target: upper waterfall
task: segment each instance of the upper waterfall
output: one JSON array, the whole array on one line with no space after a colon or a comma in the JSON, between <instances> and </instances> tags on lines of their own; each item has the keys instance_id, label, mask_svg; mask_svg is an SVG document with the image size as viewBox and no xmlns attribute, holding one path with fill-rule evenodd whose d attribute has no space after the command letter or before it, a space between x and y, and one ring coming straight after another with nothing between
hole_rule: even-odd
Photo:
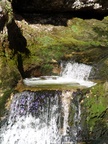
<instances>
[{"instance_id":1,"label":"upper waterfall","mask_svg":"<svg viewBox=\"0 0 108 144\"><path fill-rule=\"evenodd\" d=\"M74 84L78 86L78 85L89 87L94 86L92 85L96 84L88 80L92 69L92 66L87 65L83 64L76 63L70 62L62 62L61 65L61 71L60 76L44 76L36 78L27 78L23 80L24 84L28 86L33 86L44 85L57 84L55 85L60 84L65 84L72 85Z\"/></svg>"},{"instance_id":2,"label":"upper waterfall","mask_svg":"<svg viewBox=\"0 0 108 144\"><path fill-rule=\"evenodd\" d=\"M83 64L76 63L70 62L66 63L61 63L61 69L62 67L61 76L64 78L70 79L81 80L88 80L92 67L92 66L87 65Z\"/></svg>"}]
</instances>

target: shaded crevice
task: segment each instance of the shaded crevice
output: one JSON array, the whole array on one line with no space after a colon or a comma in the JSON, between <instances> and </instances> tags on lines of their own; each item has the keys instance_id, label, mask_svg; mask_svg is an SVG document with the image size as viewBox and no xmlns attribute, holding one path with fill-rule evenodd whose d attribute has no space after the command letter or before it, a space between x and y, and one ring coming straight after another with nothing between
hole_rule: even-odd
<instances>
[{"instance_id":1,"label":"shaded crevice","mask_svg":"<svg viewBox=\"0 0 108 144\"><path fill-rule=\"evenodd\" d=\"M6 23L7 19L7 15L5 15L0 13L0 32L4 30L3 29Z\"/></svg>"},{"instance_id":2,"label":"shaded crevice","mask_svg":"<svg viewBox=\"0 0 108 144\"><path fill-rule=\"evenodd\" d=\"M93 3L89 1L89 2L83 0L83 5L84 3L83 7L79 7L78 9L76 8L71 7L74 6L74 1L64 0L57 1L51 0L35 0L27 1L29 0L24 0L22 4L22 2L21 0L17 1L18 0L13 0L12 2L12 6L14 13L15 13L22 16L28 23L33 24L51 24L57 26L61 25L66 26L67 26L67 24L68 20L73 18L76 17L84 19L92 19L92 18L96 19L101 20L106 16L108 16L108 9L105 7L107 6L101 7L101 5L105 5L103 4L108 2L101 1L96 2L100 4L100 8L94 9L94 7ZM90 4L92 5L89 5Z\"/></svg>"},{"instance_id":3,"label":"shaded crevice","mask_svg":"<svg viewBox=\"0 0 108 144\"><path fill-rule=\"evenodd\" d=\"M22 34L21 30L20 29L17 25L13 19L12 22L7 25L8 33L9 47L10 49L14 51L14 54L17 54L18 52L23 53L27 55L29 55L30 52L29 51L26 47L27 46L27 42L23 35Z\"/></svg>"},{"instance_id":4,"label":"shaded crevice","mask_svg":"<svg viewBox=\"0 0 108 144\"><path fill-rule=\"evenodd\" d=\"M18 65L17 66L20 73L23 79L24 78L26 77L24 71L23 66L23 62L21 54L17 54L17 59Z\"/></svg>"},{"instance_id":5,"label":"shaded crevice","mask_svg":"<svg viewBox=\"0 0 108 144\"><path fill-rule=\"evenodd\" d=\"M56 26L60 25L67 26L67 24L68 20L73 18L76 17L84 19L92 19L92 18L96 19L101 20L106 16L108 16L108 12L107 5L106 6L104 5L108 3L104 0L100 1L91 2L93 1L80 0L80 2L83 2L83 4L76 4L74 7L74 0L59 0L61 1L55 0L34 0L28 1L30 0L24 0L22 4L22 1L20 0L12 0L12 6L14 13L16 13L22 16L28 23L35 24L51 24ZM96 4L100 6L95 9L94 6ZM77 5L79 6L77 9Z\"/></svg>"},{"instance_id":6,"label":"shaded crevice","mask_svg":"<svg viewBox=\"0 0 108 144\"><path fill-rule=\"evenodd\" d=\"M100 13L99 11L95 10L88 10L90 11L82 10L83 11L80 10L78 11L69 12L71 11L64 12L60 12L48 11L38 12L40 11L36 12L14 12L16 13L16 17L14 17L18 20L22 20L20 19L21 17L18 17L19 14L20 16L21 14L23 20L23 17L28 23L33 24L51 24L57 26L67 26L68 20L73 18L76 17L83 19L92 19L92 18L96 19L101 20L106 16L108 16L108 11L105 11Z\"/></svg>"},{"instance_id":7,"label":"shaded crevice","mask_svg":"<svg viewBox=\"0 0 108 144\"><path fill-rule=\"evenodd\" d=\"M11 23L7 24L8 35L9 47L13 52L13 54L12 59L16 54L17 56L17 66L20 73L23 78L24 78L26 77L23 69L23 63L22 54L26 55L24 56L29 56L30 52L26 46L27 46L27 42L25 38L22 34L21 30L20 29L15 22L14 19L13 19Z\"/></svg>"}]
</instances>

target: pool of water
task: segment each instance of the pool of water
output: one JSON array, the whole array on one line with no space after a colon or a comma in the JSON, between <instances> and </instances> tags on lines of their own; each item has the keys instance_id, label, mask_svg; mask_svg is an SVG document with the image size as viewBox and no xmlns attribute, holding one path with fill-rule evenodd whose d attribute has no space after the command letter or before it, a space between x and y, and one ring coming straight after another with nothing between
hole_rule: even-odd
<instances>
[{"instance_id":1,"label":"pool of water","mask_svg":"<svg viewBox=\"0 0 108 144\"><path fill-rule=\"evenodd\" d=\"M44 76L40 77L36 78L37 77L29 78L25 78L23 81L23 82L26 86L37 87L47 87L52 86L56 87L61 86L71 87L76 86L81 87L79 86L86 87L90 87L95 85L96 83L93 82L88 80L75 79L71 78L65 78L57 76Z\"/></svg>"}]
</instances>

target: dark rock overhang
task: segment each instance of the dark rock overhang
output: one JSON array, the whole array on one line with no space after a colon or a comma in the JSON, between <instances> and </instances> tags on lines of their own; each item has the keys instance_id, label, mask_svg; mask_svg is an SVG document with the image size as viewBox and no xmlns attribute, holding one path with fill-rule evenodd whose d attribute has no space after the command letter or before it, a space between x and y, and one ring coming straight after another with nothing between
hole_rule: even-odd
<instances>
[{"instance_id":1,"label":"dark rock overhang","mask_svg":"<svg viewBox=\"0 0 108 144\"><path fill-rule=\"evenodd\" d=\"M104 0L22 0L13 0L12 2L12 6L15 13L16 12L24 16L25 15L39 14L39 12L42 16L43 14L47 16L49 15L54 17L55 14L57 17L57 14L62 15L64 15L64 17L78 17L86 19L94 18L99 19L103 19L103 17L108 15L108 1Z\"/></svg>"},{"instance_id":2,"label":"dark rock overhang","mask_svg":"<svg viewBox=\"0 0 108 144\"><path fill-rule=\"evenodd\" d=\"M57 11L61 12L82 10L97 10L101 12L106 11L108 10L108 1L104 0L22 0L24 1L20 0L12 0L13 9L20 12L30 12L47 11Z\"/></svg>"}]
</instances>

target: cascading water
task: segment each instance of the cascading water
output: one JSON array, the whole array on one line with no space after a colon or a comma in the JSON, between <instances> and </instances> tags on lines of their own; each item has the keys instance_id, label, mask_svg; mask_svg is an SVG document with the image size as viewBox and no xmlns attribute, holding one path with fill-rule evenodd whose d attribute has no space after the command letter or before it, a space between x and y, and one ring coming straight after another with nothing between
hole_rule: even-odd
<instances>
[{"instance_id":1,"label":"cascading water","mask_svg":"<svg viewBox=\"0 0 108 144\"><path fill-rule=\"evenodd\" d=\"M92 67L88 65L76 63L70 62L62 62L61 65L61 71L60 76L47 76L35 78L27 78L23 80L24 84L28 86L35 86L42 85L61 84L68 84L72 85L74 84L83 86L90 87L96 84L90 81L88 81L89 76L92 69Z\"/></svg>"},{"instance_id":2,"label":"cascading water","mask_svg":"<svg viewBox=\"0 0 108 144\"><path fill-rule=\"evenodd\" d=\"M4 123L6 124L1 127L0 134L0 143L3 144L77 144L77 141L82 138L81 137L80 132L81 134L81 123L80 125L81 117L81 104L80 106L81 97L80 97L76 95L80 95L80 91L76 92L70 91L56 91L58 90L50 91L52 90L46 91L47 90L44 91L37 91L35 92L25 91L21 93L17 94L14 95L10 109L9 115L6 122ZM62 63L62 71L60 77L45 77L45 81L39 78L24 79L24 83L31 86L32 85L34 86L38 84L49 84L53 83L58 84L63 83L64 84L75 82L73 81L78 82L83 85L89 84L87 85L90 86L94 85L94 83L86 83L92 68L93 67L82 64L74 63L68 62L70 63ZM71 118L73 122L73 126L69 126L69 122L70 108L71 106L74 112L74 116Z\"/></svg>"},{"instance_id":3,"label":"cascading water","mask_svg":"<svg viewBox=\"0 0 108 144\"><path fill-rule=\"evenodd\" d=\"M68 126L68 119L69 111L70 99L71 93L67 91L63 93L59 91L40 91L34 92L26 91L19 94L16 94L13 99L10 110L9 116L6 123L5 124L1 129L0 136L0 143L3 144L59 144L63 143L63 141L62 137L66 135L66 130Z\"/></svg>"},{"instance_id":4,"label":"cascading water","mask_svg":"<svg viewBox=\"0 0 108 144\"><path fill-rule=\"evenodd\" d=\"M88 65L76 63L70 62L67 63L65 62L63 63L61 63L61 69L62 67L61 76L64 78L76 80L88 80L92 67Z\"/></svg>"},{"instance_id":5,"label":"cascading water","mask_svg":"<svg viewBox=\"0 0 108 144\"><path fill-rule=\"evenodd\" d=\"M53 143L56 144L60 144L61 135L59 131L60 128L61 130L60 119L60 105L61 107L60 101L60 97L59 97L61 93L60 92L52 91L48 93L47 91L43 92L28 92L28 91L20 94L16 94L11 105L10 112L9 116L8 121L2 130L1 139L1 144L49 144Z\"/></svg>"},{"instance_id":6,"label":"cascading water","mask_svg":"<svg viewBox=\"0 0 108 144\"><path fill-rule=\"evenodd\" d=\"M61 64L61 68L62 70L60 76L61 74L61 78L70 83L77 83L83 86L90 87L96 84L90 81L88 81L90 73L91 73L92 68L93 67L88 65L82 64L71 62L66 63L68 62L62 62Z\"/></svg>"},{"instance_id":7,"label":"cascading water","mask_svg":"<svg viewBox=\"0 0 108 144\"><path fill-rule=\"evenodd\" d=\"M78 89L77 91L72 93L72 99L73 97L71 105L73 110L74 110L73 124L71 128L71 136L73 136L73 141L75 142L81 140L81 135L82 131L81 124L81 101L83 96L82 95L81 91Z\"/></svg>"}]
</instances>

